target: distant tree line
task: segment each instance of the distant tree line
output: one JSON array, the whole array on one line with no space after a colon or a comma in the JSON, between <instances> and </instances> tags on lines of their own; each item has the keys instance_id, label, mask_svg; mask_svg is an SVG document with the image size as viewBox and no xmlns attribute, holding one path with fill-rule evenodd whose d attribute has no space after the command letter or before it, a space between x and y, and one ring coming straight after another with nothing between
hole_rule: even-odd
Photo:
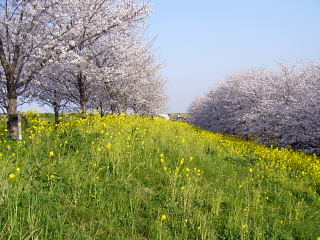
<instances>
[{"instance_id":1,"label":"distant tree line","mask_svg":"<svg viewBox=\"0 0 320 240\"><path fill-rule=\"evenodd\" d=\"M290 147L297 150L302 150L311 153L320 154L320 64L316 62L310 62L305 64L296 65L280 64L280 71L262 70L255 70L243 71L229 76L216 88L211 90L203 96L196 99L191 105L189 109L190 115L190 123L211 131L240 136L256 140L262 143L286 147Z\"/></svg>"}]
</instances>

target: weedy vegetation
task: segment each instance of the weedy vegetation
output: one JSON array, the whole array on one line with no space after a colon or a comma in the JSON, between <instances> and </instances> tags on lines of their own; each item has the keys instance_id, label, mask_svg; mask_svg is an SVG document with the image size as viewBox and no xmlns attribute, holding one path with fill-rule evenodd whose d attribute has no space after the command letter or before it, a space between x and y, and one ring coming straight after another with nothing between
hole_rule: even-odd
<instances>
[{"instance_id":1,"label":"weedy vegetation","mask_svg":"<svg viewBox=\"0 0 320 240\"><path fill-rule=\"evenodd\" d=\"M135 116L113 115L103 117L92 115L85 118L75 115L65 117L58 126L45 120L38 115L29 113L30 128L25 128L24 141L14 141L6 137L5 119L1 120L0 167L0 239L165 239L320 239L320 162L318 157L285 149L269 147L202 130L181 122L170 122L160 119L143 118Z\"/></svg>"}]
</instances>

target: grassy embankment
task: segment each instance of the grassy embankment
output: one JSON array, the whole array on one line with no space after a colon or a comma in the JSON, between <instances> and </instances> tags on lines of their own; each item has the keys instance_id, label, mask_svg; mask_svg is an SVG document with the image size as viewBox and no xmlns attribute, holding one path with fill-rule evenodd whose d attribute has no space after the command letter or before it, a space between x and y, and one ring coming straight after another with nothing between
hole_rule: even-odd
<instances>
[{"instance_id":1,"label":"grassy embankment","mask_svg":"<svg viewBox=\"0 0 320 240\"><path fill-rule=\"evenodd\" d=\"M318 158L282 149L274 149L197 129L184 123L170 122L137 117L113 116L101 118L97 116L84 119L66 119L57 127L36 117L31 120L32 128L25 131L25 140L20 143L9 140L4 136L5 122L1 123L0 164L0 239L165 239L317 239L320 235L320 162Z\"/></svg>"}]
</instances>

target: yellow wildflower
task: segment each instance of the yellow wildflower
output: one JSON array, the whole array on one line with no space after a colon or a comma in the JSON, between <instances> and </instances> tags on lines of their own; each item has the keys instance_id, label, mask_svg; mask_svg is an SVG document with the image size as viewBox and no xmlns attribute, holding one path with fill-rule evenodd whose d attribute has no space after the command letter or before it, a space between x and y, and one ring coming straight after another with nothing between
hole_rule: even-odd
<instances>
[{"instance_id":1,"label":"yellow wildflower","mask_svg":"<svg viewBox=\"0 0 320 240\"><path fill-rule=\"evenodd\" d=\"M15 179L16 177L17 176L13 173L12 172L9 176L10 179Z\"/></svg>"},{"instance_id":2,"label":"yellow wildflower","mask_svg":"<svg viewBox=\"0 0 320 240\"><path fill-rule=\"evenodd\" d=\"M49 154L49 156L53 157L54 156L54 152L51 151Z\"/></svg>"},{"instance_id":3,"label":"yellow wildflower","mask_svg":"<svg viewBox=\"0 0 320 240\"><path fill-rule=\"evenodd\" d=\"M16 168L16 172L19 173L21 172L21 170L18 166L18 168Z\"/></svg>"},{"instance_id":4,"label":"yellow wildflower","mask_svg":"<svg viewBox=\"0 0 320 240\"><path fill-rule=\"evenodd\" d=\"M242 229L247 229L248 227L248 225L247 224L243 224L242 227Z\"/></svg>"},{"instance_id":5,"label":"yellow wildflower","mask_svg":"<svg viewBox=\"0 0 320 240\"><path fill-rule=\"evenodd\" d=\"M166 215L162 215L161 218L162 221L167 220L167 216Z\"/></svg>"},{"instance_id":6,"label":"yellow wildflower","mask_svg":"<svg viewBox=\"0 0 320 240\"><path fill-rule=\"evenodd\" d=\"M112 144L110 143L109 142L106 146L107 149L111 149L112 148Z\"/></svg>"}]
</instances>

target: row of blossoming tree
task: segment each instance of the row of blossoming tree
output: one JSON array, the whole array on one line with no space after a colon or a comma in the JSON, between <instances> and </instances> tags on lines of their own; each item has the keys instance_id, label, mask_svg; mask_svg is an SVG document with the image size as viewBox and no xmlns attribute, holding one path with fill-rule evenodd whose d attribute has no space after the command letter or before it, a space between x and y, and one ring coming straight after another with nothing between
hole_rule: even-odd
<instances>
[{"instance_id":1,"label":"row of blossoming tree","mask_svg":"<svg viewBox=\"0 0 320 240\"><path fill-rule=\"evenodd\" d=\"M158 110L162 106L166 99L164 92L164 82L159 73L161 65L152 52L152 41L147 41L143 34L146 27L146 22L150 12L150 5L142 0L2 0L0 6L0 106L9 117L8 127L12 136L16 136L15 126L10 123L10 116L16 116L19 104L28 101L37 101L53 108L57 120L61 111L65 108L77 108L85 113L89 109L98 109L102 114L106 112L123 112L129 110L141 114L148 114Z\"/></svg>"},{"instance_id":2,"label":"row of blossoming tree","mask_svg":"<svg viewBox=\"0 0 320 240\"><path fill-rule=\"evenodd\" d=\"M227 77L220 85L203 96L196 99L191 105L189 109L191 116L190 121L193 124L212 131L241 136L259 141L265 144L269 144L301 150L311 153L320 153L320 71L320 63L310 62L309 63L296 65L280 64L280 71L260 70L253 70L240 72Z\"/></svg>"}]
</instances>

